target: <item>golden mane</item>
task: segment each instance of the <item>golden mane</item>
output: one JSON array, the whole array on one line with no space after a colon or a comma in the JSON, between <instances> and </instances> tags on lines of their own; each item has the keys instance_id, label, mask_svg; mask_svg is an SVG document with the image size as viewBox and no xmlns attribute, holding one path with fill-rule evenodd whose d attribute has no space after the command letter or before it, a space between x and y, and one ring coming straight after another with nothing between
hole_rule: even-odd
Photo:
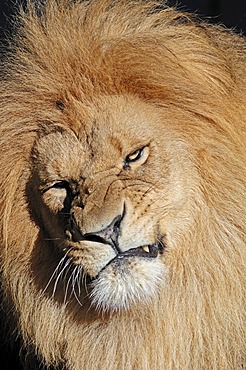
<instances>
[{"instance_id":1,"label":"golden mane","mask_svg":"<svg viewBox=\"0 0 246 370\"><path fill-rule=\"evenodd\" d=\"M87 2L59 0L48 0L44 6L35 7L31 1L26 10L21 12L17 34L10 46L1 71L0 100L0 221L1 245L0 256L3 305L11 332L14 329L34 358L36 352L45 365L63 365L70 370L92 369L215 370L241 370L245 364L245 327L243 305L245 282L245 228L246 210L245 181L246 177L245 134L246 108L246 39L220 27L207 25L159 2L149 1L92 0ZM32 170L31 155L35 141L41 134L69 128L75 131L83 118L78 113L81 102L93 103L93 99L102 95L136 97L149 104L159 108L161 117L172 120L181 142L185 142L198 175L193 191L194 195L192 212L184 222L191 225L188 232L175 236L169 247L174 249L167 257L169 271L167 284L160 291L157 299L149 306L140 305L123 312L110 315L90 314L80 307L71 310L39 289L37 282L46 279L53 267L46 258L50 242L43 238L41 227L30 210L28 183Z\"/></svg>"}]
</instances>

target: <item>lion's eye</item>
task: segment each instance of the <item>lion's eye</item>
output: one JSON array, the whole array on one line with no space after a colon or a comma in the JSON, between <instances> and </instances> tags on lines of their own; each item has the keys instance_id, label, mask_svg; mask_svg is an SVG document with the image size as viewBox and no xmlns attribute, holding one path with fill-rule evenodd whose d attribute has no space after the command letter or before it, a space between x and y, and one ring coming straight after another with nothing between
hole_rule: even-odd
<instances>
[{"instance_id":1,"label":"lion's eye","mask_svg":"<svg viewBox=\"0 0 246 370\"><path fill-rule=\"evenodd\" d=\"M50 188L57 189L67 189L65 190L69 189L69 185L67 181L65 181L61 180L61 181L56 182L50 186Z\"/></svg>"},{"instance_id":2,"label":"lion's eye","mask_svg":"<svg viewBox=\"0 0 246 370\"><path fill-rule=\"evenodd\" d=\"M138 149L126 156L124 163L124 167L128 167L135 163L138 164L142 164L147 160L149 153L149 147L147 146L143 147Z\"/></svg>"},{"instance_id":3,"label":"lion's eye","mask_svg":"<svg viewBox=\"0 0 246 370\"><path fill-rule=\"evenodd\" d=\"M51 190L63 190L68 191L70 188L70 186L68 182L64 180L59 180L61 181L57 181L47 185L43 190L43 192L45 192Z\"/></svg>"},{"instance_id":4,"label":"lion's eye","mask_svg":"<svg viewBox=\"0 0 246 370\"><path fill-rule=\"evenodd\" d=\"M66 181L61 180L59 181L52 182L48 184L42 189L41 190L42 194L42 198L44 202L52 212L56 213L64 209L65 204L66 200L69 200L71 196L71 189L70 184Z\"/></svg>"},{"instance_id":5,"label":"lion's eye","mask_svg":"<svg viewBox=\"0 0 246 370\"><path fill-rule=\"evenodd\" d=\"M143 153L144 148L140 148L142 149L139 149L130 154L126 157L126 162L128 162L129 163L134 162L140 159Z\"/></svg>"}]
</instances>

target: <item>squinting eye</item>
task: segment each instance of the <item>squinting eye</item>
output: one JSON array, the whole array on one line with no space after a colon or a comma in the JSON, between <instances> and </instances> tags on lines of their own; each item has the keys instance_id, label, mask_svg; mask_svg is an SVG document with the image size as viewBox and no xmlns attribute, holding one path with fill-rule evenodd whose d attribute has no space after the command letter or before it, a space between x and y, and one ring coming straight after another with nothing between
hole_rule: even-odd
<instances>
[{"instance_id":1,"label":"squinting eye","mask_svg":"<svg viewBox=\"0 0 246 370\"><path fill-rule=\"evenodd\" d=\"M125 160L126 163L129 163L137 161L141 158L142 154L143 154L144 148L140 148L142 149L139 149L128 155Z\"/></svg>"},{"instance_id":2,"label":"squinting eye","mask_svg":"<svg viewBox=\"0 0 246 370\"><path fill-rule=\"evenodd\" d=\"M149 153L149 148L150 147L146 146L139 149L138 149L126 156L124 163L124 167L128 167L135 163L138 164L142 164L147 160Z\"/></svg>"},{"instance_id":3,"label":"squinting eye","mask_svg":"<svg viewBox=\"0 0 246 370\"><path fill-rule=\"evenodd\" d=\"M69 185L67 181L59 181L55 183L51 186L50 187L50 188L61 189L68 189L69 187Z\"/></svg>"},{"instance_id":4,"label":"squinting eye","mask_svg":"<svg viewBox=\"0 0 246 370\"><path fill-rule=\"evenodd\" d=\"M68 191L70 188L70 186L68 182L64 180L61 180L50 184L41 191L44 193L50 190L55 189L60 190L64 190Z\"/></svg>"},{"instance_id":5,"label":"squinting eye","mask_svg":"<svg viewBox=\"0 0 246 370\"><path fill-rule=\"evenodd\" d=\"M68 205L71 199L71 188L69 182L64 180L59 180L61 181L57 181L51 182L47 184L42 189L41 187L42 199L43 201L53 213L56 213L62 211L66 205Z\"/></svg>"}]
</instances>

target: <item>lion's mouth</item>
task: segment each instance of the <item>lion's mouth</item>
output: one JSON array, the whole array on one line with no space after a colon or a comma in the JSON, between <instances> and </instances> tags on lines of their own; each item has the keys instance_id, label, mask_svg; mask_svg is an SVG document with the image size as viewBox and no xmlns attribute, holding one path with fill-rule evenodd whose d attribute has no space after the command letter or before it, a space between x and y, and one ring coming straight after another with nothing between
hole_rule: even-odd
<instances>
[{"instance_id":1,"label":"lion's mouth","mask_svg":"<svg viewBox=\"0 0 246 370\"><path fill-rule=\"evenodd\" d=\"M123 260L124 259L136 257L137 258L143 258L152 259L157 258L158 255L163 253L164 249L163 244L159 242L154 244L141 246L139 247L130 249L123 252L118 251L115 257L113 258L101 269L96 277L97 278L99 274L103 271L110 265L118 261L119 262Z\"/></svg>"},{"instance_id":2,"label":"lion's mouth","mask_svg":"<svg viewBox=\"0 0 246 370\"><path fill-rule=\"evenodd\" d=\"M164 252L164 247L161 242L157 243L130 249L119 253L104 266L100 270L96 276L90 278L90 298L93 306L103 311L116 311L128 309L132 303L140 301L146 301L155 296L161 284L166 273L166 269L161 258L156 257Z\"/></svg>"},{"instance_id":3,"label":"lion's mouth","mask_svg":"<svg viewBox=\"0 0 246 370\"><path fill-rule=\"evenodd\" d=\"M157 243L136 247L138 248L132 248L125 251L121 251L119 248L118 241L113 239L109 240L106 240L100 236L99 236L95 234L85 234L80 240L93 242L101 244L105 244L110 245L113 249L115 251L116 255L114 259L121 259L129 257L138 257L151 258L155 258L157 257L159 253L163 253L164 247L163 249L163 244L160 242L155 242Z\"/></svg>"},{"instance_id":4,"label":"lion's mouth","mask_svg":"<svg viewBox=\"0 0 246 370\"><path fill-rule=\"evenodd\" d=\"M158 254L163 252L163 247L160 242L155 244L142 246L140 247L130 249L124 252L118 253L115 259L120 259L128 257L138 257L151 258L155 258L159 255Z\"/></svg>"},{"instance_id":5,"label":"lion's mouth","mask_svg":"<svg viewBox=\"0 0 246 370\"><path fill-rule=\"evenodd\" d=\"M99 236L95 235L88 234L84 236L84 240L93 241L97 243L105 244L110 245L113 249L115 251L116 255L114 259L121 259L131 257L157 258L155 257L157 257L159 253L163 253L164 248L163 247L163 243L159 242L152 244L136 247L138 248L132 248L125 251L121 251L119 247L117 242L111 239L110 242L108 239L107 241Z\"/></svg>"},{"instance_id":6,"label":"lion's mouth","mask_svg":"<svg viewBox=\"0 0 246 370\"><path fill-rule=\"evenodd\" d=\"M125 309L129 307L131 303L141 298L146 299L156 293L166 271L162 259L157 257L165 252L165 247L163 238L159 236L154 244L146 244L124 250L118 242L118 240L102 238L102 235L88 234L84 234L82 238L74 245L70 244L67 255L73 265L77 265L75 271L82 272L83 278L86 285L86 291L90 298L91 302L94 306L103 310L113 310Z\"/></svg>"},{"instance_id":7,"label":"lion's mouth","mask_svg":"<svg viewBox=\"0 0 246 370\"><path fill-rule=\"evenodd\" d=\"M153 260L157 258L159 254L162 254L164 250L163 238L158 237L156 242L151 244L144 244L144 245L127 249L122 249L119 241L121 216L117 216L109 226L98 232L88 233L82 234L75 220L72 220L72 228L66 230L65 235L66 235L66 239L76 243L70 250L69 255L73 256L73 263L82 265L86 274L90 276L91 280L97 278L101 272L106 270L111 265L126 266L125 262L130 262L131 259L136 259L136 258L148 260Z\"/></svg>"}]
</instances>

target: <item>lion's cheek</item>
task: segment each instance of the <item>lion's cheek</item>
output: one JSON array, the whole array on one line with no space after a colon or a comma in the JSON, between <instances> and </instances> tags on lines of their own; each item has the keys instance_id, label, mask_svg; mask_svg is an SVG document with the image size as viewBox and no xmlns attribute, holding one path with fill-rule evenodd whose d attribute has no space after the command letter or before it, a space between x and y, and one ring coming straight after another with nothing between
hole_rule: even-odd
<instances>
[{"instance_id":1,"label":"lion's cheek","mask_svg":"<svg viewBox=\"0 0 246 370\"><path fill-rule=\"evenodd\" d=\"M159 256L157 259L133 258L125 258L121 260L116 259L107 266L92 283L92 290L91 294L92 304L102 311L118 311L128 309L132 304L141 302L145 304L155 298L161 288L165 283L167 272L167 268Z\"/></svg>"}]
</instances>

